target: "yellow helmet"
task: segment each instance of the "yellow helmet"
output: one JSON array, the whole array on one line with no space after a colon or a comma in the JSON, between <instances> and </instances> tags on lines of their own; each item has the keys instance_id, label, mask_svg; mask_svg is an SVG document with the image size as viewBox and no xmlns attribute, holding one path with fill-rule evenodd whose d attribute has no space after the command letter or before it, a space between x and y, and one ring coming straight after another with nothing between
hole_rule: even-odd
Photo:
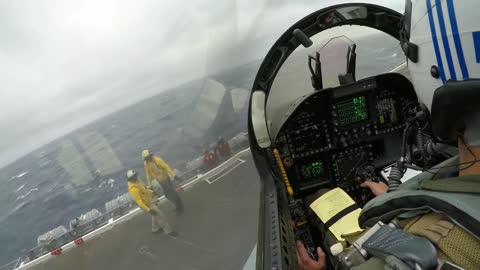
<instances>
[{"instance_id":1,"label":"yellow helmet","mask_svg":"<svg viewBox=\"0 0 480 270\"><path fill-rule=\"evenodd\" d=\"M137 178L137 172L133 170L128 170L127 173L127 180L133 180Z\"/></svg>"},{"instance_id":2,"label":"yellow helmet","mask_svg":"<svg viewBox=\"0 0 480 270\"><path fill-rule=\"evenodd\" d=\"M142 157L144 160L152 155L152 152L149 150L143 150L142 153Z\"/></svg>"}]
</instances>

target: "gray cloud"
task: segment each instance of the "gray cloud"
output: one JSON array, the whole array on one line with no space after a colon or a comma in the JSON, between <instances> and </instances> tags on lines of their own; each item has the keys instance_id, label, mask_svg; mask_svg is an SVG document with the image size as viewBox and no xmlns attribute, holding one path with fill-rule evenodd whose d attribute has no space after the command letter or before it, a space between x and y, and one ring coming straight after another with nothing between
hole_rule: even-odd
<instances>
[{"instance_id":1,"label":"gray cloud","mask_svg":"<svg viewBox=\"0 0 480 270\"><path fill-rule=\"evenodd\" d=\"M106 0L102 1L48 0L0 1L0 89L2 114L0 118L0 167L49 141L104 115L178 84L213 72L261 58L284 30L296 21L315 10L340 1L280 1L236 0L222 1L196 0L187 2L147 0L136 1ZM394 8L401 10L404 0L374 1L381 4L387 2Z\"/></svg>"}]
</instances>

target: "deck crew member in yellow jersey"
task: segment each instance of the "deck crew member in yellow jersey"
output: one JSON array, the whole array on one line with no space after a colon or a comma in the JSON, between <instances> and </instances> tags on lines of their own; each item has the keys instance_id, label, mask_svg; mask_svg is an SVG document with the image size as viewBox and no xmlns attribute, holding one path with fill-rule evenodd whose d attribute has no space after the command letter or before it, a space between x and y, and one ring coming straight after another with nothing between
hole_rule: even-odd
<instances>
[{"instance_id":1,"label":"deck crew member in yellow jersey","mask_svg":"<svg viewBox=\"0 0 480 270\"><path fill-rule=\"evenodd\" d=\"M165 216L156 204L153 197L153 190L147 188L142 180L138 178L137 172L133 170L127 170L128 191L139 207L145 211L152 215L152 233L158 232L162 230L167 234L171 236L177 236L178 234L172 230Z\"/></svg>"},{"instance_id":2,"label":"deck crew member in yellow jersey","mask_svg":"<svg viewBox=\"0 0 480 270\"><path fill-rule=\"evenodd\" d=\"M181 199L175 189L170 179L170 175L175 178L177 178L176 173L159 157L153 155L152 151L148 150L142 150L142 156L144 163L145 172L148 182L148 186L151 187L154 179L159 183L162 188L166 198L174 204L176 208L177 214L183 213L183 203Z\"/></svg>"}]
</instances>

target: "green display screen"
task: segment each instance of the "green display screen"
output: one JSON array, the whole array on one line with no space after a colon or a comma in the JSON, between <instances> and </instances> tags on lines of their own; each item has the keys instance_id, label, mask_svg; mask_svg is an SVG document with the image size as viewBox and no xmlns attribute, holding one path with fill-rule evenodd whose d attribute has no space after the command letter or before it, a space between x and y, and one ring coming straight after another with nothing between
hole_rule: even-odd
<instances>
[{"instance_id":1,"label":"green display screen","mask_svg":"<svg viewBox=\"0 0 480 270\"><path fill-rule=\"evenodd\" d=\"M359 122L368 119L368 111L365 96L360 96L351 99L336 103L336 110L337 115L340 125L347 125L353 123Z\"/></svg>"},{"instance_id":2,"label":"green display screen","mask_svg":"<svg viewBox=\"0 0 480 270\"><path fill-rule=\"evenodd\" d=\"M313 162L307 165L303 165L300 169L300 170L302 177L309 178L319 177L324 175L324 171L325 169L323 163L320 161L316 161L318 162Z\"/></svg>"}]
</instances>

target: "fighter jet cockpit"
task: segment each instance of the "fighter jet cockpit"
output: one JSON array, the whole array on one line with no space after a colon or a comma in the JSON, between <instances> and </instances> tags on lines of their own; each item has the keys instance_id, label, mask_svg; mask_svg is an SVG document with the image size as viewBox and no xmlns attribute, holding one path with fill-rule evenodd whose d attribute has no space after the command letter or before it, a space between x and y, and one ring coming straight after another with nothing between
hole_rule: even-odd
<instances>
[{"instance_id":1,"label":"fighter jet cockpit","mask_svg":"<svg viewBox=\"0 0 480 270\"><path fill-rule=\"evenodd\" d=\"M437 169L437 165L459 154L455 144L446 144L437 140L432 131L432 122L429 109L419 100L406 65L407 60L415 63L418 59L418 45L409 42L409 13L412 7L407 3L405 16L385 7L367 4L345 4L333 6L314 12L290 27L271 48L258 71L250 99L249 131L252 154L262 179L261 215L258 254L257 269L311 269L301 266L298 244L303 245L308 255L315 263L318 259L317 246L326 253L326 262L323 269L351 269L358 260L365 262L368 252L363 253L366 239L355 240L366 228L375 227L375 222L358 221L359 212L377 195L363 183L371 182L383 185L390 194L420 173ZM434 263L412 261L409 269L430 269ZM430 76L440 76L433 65ZM382 239L387 242L394 240Z\"/></svg>"}]
</instances>

